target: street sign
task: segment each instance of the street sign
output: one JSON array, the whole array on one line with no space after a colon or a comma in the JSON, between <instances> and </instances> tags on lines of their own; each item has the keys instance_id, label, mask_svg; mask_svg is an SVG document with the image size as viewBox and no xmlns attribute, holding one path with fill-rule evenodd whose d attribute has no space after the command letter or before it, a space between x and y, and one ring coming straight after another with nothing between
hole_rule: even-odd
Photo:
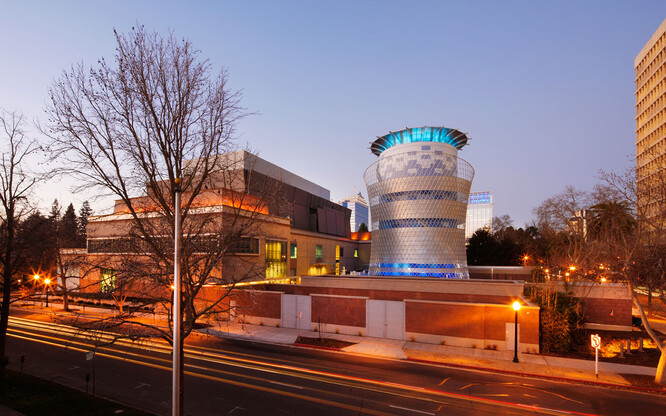
<instances>
[{"instance_id":1,"label":"street sign","mask_svg":"<svg viewBox=\"0 0 666 416\"><path fill-rule=\"evenodd\" d=\"M600 345L601 339L599 335L598 334L594 334L592 335L591 336L591 346L596 349L600 349Z\"/></svg>"},{"instance_id":2,"label":"street sign","mask_svg":"<svg viewBox=\"0 0 666 416\"><path fill-rule=\"evenodd\" d=\"M93 360L94 356L94 351L87 351L86 354L86 361L90 361Z\"/></svg>"}]
</instances>

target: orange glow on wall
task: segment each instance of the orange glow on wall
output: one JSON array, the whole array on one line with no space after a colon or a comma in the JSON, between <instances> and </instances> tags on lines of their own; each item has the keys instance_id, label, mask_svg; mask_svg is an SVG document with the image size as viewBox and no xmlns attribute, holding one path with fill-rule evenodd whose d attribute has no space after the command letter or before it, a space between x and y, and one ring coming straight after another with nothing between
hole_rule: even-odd
<instances>
[{"instance_id":1,"label":"orange glow on wall","mask_svg":"<svg viewBox=\"0 0 666 416\"><path fill-rule=\"evenodd\" d=\"M247 194L223 188L207 190L201 191L190 204L190 208L221 206L226 206L268 215L269 213L266 201L261 198ZM144 196L142 197L132 198L132 203L136 212L144 212L155 211L160 209L150 197ZM114 209L114 214L121 214L130 212L127 206L122 200L117 200ZM182 192L182 201L189 201L192 194L191 192Z\"/></svg>"},{"instance_id":2,"label":"orange glow on wall","mask_svg":"<svg viewBox=\"0 0 666 416\"><path fill-rule=\"evenodd\" d=\"M352 240L363 241L370 241L372 233L370 232L352 232L351 234L351 238Z\"/></svg>"}]
</instances>

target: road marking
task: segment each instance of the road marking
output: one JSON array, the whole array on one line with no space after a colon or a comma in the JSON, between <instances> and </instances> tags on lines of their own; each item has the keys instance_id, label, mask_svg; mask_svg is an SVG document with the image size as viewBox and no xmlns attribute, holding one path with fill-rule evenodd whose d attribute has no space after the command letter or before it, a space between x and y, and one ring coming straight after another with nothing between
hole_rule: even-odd
<instances>
[{"instance_id":1,"label":"road marking","mask_svg":"<svg viewBox=\"0 0 666 416\"><path fill-rule=\"evenodd\" d=\"M303 389L303 387L290 384L273 381L270 381L270 383L284 386L289 387L300 389Z\"/></svg>"},{"instance_id":2,"label":"road marking","mask_svg":"<svg viewBox=\"0 0 666 416\"><path fill-rule=\"evenodd\" d=\"M479 394L477 395L484 396L501 397L507 397L510 395L508 394Z\"/></svg>"},{"instance_id":3,"label":"road marking","mask_svg":"<svg viewBox=\"0 0 666 416\"><path fill-rule=\"evenodd\" d=\"M138 389L144 387L150 387L150 384L144 383L138 383L140 384L133 389Z\"/></svg>"},{"instance_id":4,"label":"road marking","mask_svg":"<svg viewBox=\"0 0 666 416\"><path fill-rule=\"evenodd\" d=\"M445 379L440 383L439 384L439 385L443 385L445 383L452 378L450 378L450 377Z\"/></svg>"},{"instance_id":5,"label":"road marking","mask_svg":"<svg viewBox=\"0 0 666 416\"><path fill-rule=\"evenodd\" d=\"M424 414L435 416L435 414L433 413L427 412L409 408L392 405L389 406L392 408L394 408L409 411Z\"/></svg>"},{"instance_id":6,"label":"road marking","mask_svg":"<svg viewBox=\"0 0 666 416\"><path fill-rule=\"evenodd\" d=\"M67 370L68 371L70 371L75 370L81 368L79 367L75 365L75 366L72 367Z\"/></svg>"},{"instance_id":7,"label":"road marking","mask_svg":"<svg viewBox=\"0 0 666 416\"><path fill-rule=\"evenodd\" d=\"M237 406L236 407L227 413L227 415L229 415L236 411L237 410L245 410L244 408Z\"/></svg>"},{"instance_id":8,"label":"road marking","mask_svg":"<svg viewBox=\"0 0 666 416\"><path fill-rule=\"evenodd\" d=\"M536 398L536 396L530 395L524 393L524 396L532 398Z\"/></svg>"},{"instance_id":9,"label":"road marking","mask_svg":"<svg viewBox=\"0 0 666 416\"><path fill-rule=\"evenodd\" d=\"M468 388L469 387L476 385L476 383L472 383L470 384L469 384L459 389L459 390L463 390Z\"/></svg>"}]
</instances>

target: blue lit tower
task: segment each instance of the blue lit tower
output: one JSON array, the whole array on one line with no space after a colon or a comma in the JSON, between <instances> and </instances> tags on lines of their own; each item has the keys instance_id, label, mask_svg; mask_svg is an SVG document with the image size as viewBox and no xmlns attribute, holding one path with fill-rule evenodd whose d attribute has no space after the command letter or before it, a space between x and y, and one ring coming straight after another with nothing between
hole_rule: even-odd
<instances>
[{"instance_id":1,"label":"blue lit tower","mask_svg":"<svg viewBox=\"0 0 666 416\"><path fill-rule=\"evenodd\" d=\"M465 133L444 127L423 127L419 128L409 128L380 137L371 144L371 151L380 158L367 168L364 175L369 197L373 232L369 274L373 275L454 278L468 278L465 245L465 226L467 202L474 171L470 164L457 156L458 151L467 144L468 139Z\"/></svg>"}]
</instances>

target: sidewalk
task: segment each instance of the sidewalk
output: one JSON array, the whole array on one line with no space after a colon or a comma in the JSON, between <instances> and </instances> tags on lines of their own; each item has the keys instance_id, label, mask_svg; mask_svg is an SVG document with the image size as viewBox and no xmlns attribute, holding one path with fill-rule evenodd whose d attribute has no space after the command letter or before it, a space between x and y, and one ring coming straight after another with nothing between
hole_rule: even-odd
<instances>
[{"instance_id":1,"label":"sidewalk","mask_svg":"<svg viewBox=\"0 0 666 416\"><path fill-rule=\"evenodd\" d=\"M519 363L512 363L514 355L512 351L498 351L439 345L388 339L324 333L324 337L353 343L355 344L341 349L343 352L376 357L437 363L464 367L473 369L515 373L525 375L565 379L596 383L615 384L625 386L631 386L630 382L624 378L622 374L644 375L654 377L657 368L603 362L599 362L599 378L595 376L594 361L518 353ZM282 328L225 322L216 329L210 328L198 331L223 338L238 339L247 341L286 345L293 345L299 335L299 329ZM300 335L306 337L320 337L318 332L301 330Z\"/></svg>"}]
</instances>

